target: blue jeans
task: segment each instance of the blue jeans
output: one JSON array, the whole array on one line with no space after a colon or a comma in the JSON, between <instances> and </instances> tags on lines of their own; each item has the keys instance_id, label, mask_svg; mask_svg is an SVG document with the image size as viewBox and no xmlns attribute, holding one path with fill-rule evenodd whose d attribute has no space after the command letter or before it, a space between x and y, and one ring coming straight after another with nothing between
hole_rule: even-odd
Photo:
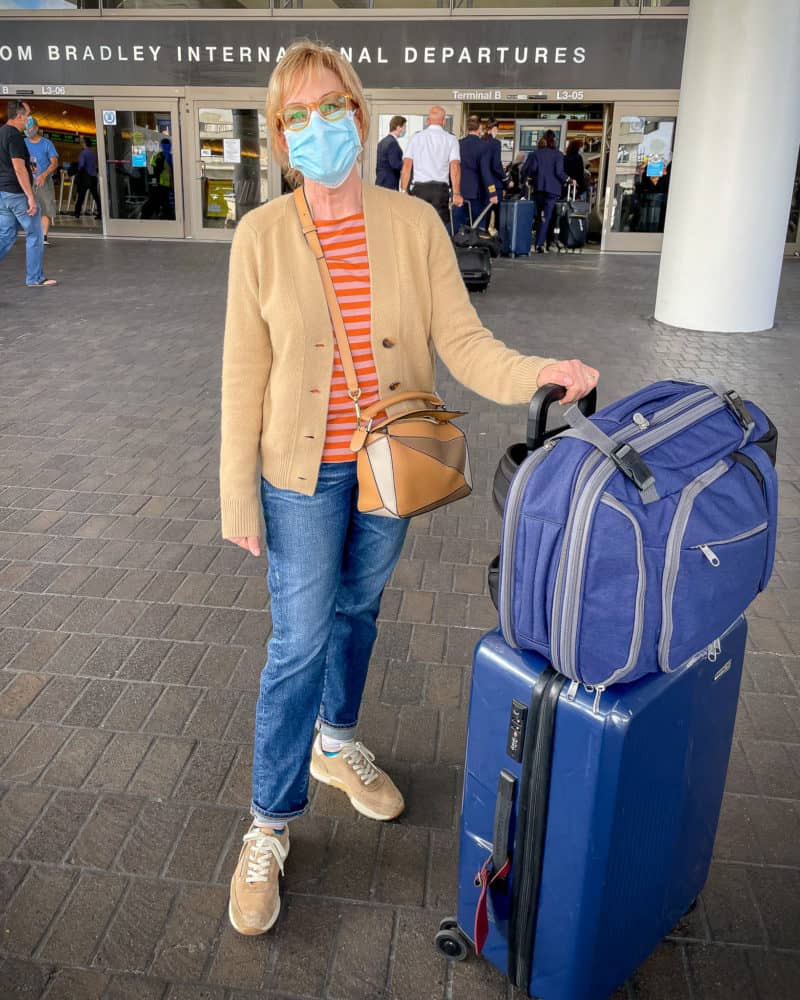
<instances>
[{"instance_id":1,"label":"blue jeans","mask_svg":"<svg viewBox=\"0 0 800 1000\"><path fill-rule=\"evenodd\" d=\"M33 216L27 215L28 201L26 195L0 192L0 262L7 255L16 240L18 225L26 232L26 261L27 267L26 284L33 285L41 283L44 279L42 267L43 257L43 235L40 211Z\"/></svg>"},{"instance_id":2,"label":"blue jeans","mask_svg":"<svg viewBox=\"0 0 800 1000\"><path fill-rule=\"evenodd\" d=\"M310 755L317 718L323 734L344 741L354 737L369 661L377 632L376 624L382 593L400 555L409 522L357 512L357 493L356 462L322 463L315 495L309 496L278 489L262 479L261 499L265 519L273 632L268 647L268 659L261 676L256 715L251 812L258 819L281 823L306 811Z\"/></svg>"}]
</instances>

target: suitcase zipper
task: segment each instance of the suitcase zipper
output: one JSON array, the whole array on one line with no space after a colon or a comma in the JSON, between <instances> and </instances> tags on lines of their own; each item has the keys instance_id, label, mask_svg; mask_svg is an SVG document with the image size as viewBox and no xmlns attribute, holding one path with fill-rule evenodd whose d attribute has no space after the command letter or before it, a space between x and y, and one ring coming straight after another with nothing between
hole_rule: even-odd
<instances>
[{"instance_id":1,"label":"suitcase zipper","mask_svg":"<svg viewBox=\"0 0 800 1000\"><path fill-rule=\"evenodd\" d=\"M558 649L551 650L555 667L568 677L581 680L577 671L577 625L583 581L584 565L590 525L598 498L617 469L612 461L604 457L573 508L572 528L563 547L552 612L553 636L558 636ZM658 421L659 425L633 438L636 450L641 454L669 439L700 420L727 406L722 400L711 394L711 398L697 406L685 411L668 422ZM559 589L559 576L563 584Z\"/></svg>"},{"instance_id":2,"label":"suitcase zipper","mask_svg":"<svg viewBox=\"0 0 800 1000\"><path fill-rule=\"evenodd\" d=\"M677 505L666 543L664 577L662 593L662 621L658 647L658 661L660 669L665 672L671 672L669 665L669 652L673 629L673 608L674 592L680 565L680 549L688 522L696 499L699 494L728 471L729 467L724 460L721 460L686 486Z\"/></svg>"},{"instance_id":3,"label":"suitcase zipper","mask_svg":"<svg viewBox=\"0 0 800 1000\"><path fill-rule=\"evenodd\" d=\"M728 538L691 546L692 549L696 549L702 552L702 553L712 566L716 568L720 565L720 559L713 550L712 546L717 547L741 541L754 536L763 532L768 528L769 522L765 521L750 529Z\"/></svg>"}]
</instances>

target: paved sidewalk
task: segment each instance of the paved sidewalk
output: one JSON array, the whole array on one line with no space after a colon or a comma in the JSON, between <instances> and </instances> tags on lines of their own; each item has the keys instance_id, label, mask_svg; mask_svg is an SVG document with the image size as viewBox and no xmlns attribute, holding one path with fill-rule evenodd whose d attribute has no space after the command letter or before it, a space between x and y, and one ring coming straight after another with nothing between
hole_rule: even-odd
<instances>
[{"instance_id":1,"label":"paved sidewalk","mask_svg":"<svg viewBox=\"0 0 800 1000\"><path fill-rule=\"evenodd\" d=\"M472 498L416 521L385 600L363 714L362 736L397 779L409 806L399 823L380 825L358 817L329 788L316 788L311 813L294 826L284 911L275 932L262 939L240 938L226 923L227 884L248 819L252 723L269 622L262 562L220 541L217 525L218 390L227 247L57 240L46 272L64 281L57 289L25 289L20 246L3 264L0 333L0 993L3 998L182 1000L317 1000L520 1000L501 977L480 960L447 965L431 944L440 917L454 913L458 813L471 653L477 637L496 620L484 586L485 564L497 552L500 523L487 497L500 449L523 434L523 413L470 396L443 373L440 384L450 404L464 407L478 486ZM499 264L490 292L474 299L487 325L522 350L582 357L602 368L601 402L676 372L723 376L764 405L779 426L783 506L775 577L751 616L750 650L716 858L701 904L614 1000L789 1000L800 982L800 408L800 265L786 263L777 330L757 336L696 335L659 329L651 320L658 260L641 256L555 258Z\"/></svg>"}]
</instances>

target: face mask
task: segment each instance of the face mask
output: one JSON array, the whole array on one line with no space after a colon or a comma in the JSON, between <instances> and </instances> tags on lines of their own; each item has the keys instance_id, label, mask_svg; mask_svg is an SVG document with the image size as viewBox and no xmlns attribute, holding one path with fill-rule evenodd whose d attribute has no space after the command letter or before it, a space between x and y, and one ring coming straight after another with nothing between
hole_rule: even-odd
<instances>
[{"instance_id":1,"label":"face mask","mask_svg":"<svg viewBox=\"0 0 800 1000\"><path fill-rule=\"evenodd\" d=\"M35 124L34 120L32 116L28 116L26 123L26 128L29 130L33 129Z\"/></svg>"},{"instance_id":2,"label":"face mask","mask_svg":"<svg viewBox=\"0 0 800 1000\"><path fill-rule=\"evenodd\" d=\"M284 133L288 145L290 166L298 170L307 178L330 188L337 188L346 180L362 147L354 120L354 113L350 110L345 117L337 121L326 121L316 111L312 111L310 122L303 130L296 132L287 129Z\"/></svg>"}]
</instances>

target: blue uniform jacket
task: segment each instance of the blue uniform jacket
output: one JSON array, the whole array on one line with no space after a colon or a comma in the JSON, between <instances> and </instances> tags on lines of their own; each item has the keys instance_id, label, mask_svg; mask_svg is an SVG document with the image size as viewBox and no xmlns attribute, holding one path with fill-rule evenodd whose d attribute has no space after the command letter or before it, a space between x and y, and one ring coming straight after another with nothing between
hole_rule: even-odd
<instances>
[{"instance_id":1,"label":"blue uniform jacket","mask_svg":"<svg viewBox=\"0 0 800 1000\"><path fill-rule=\"evenodd\" d=\"M536 191L557 196L561 194L563 185L568 179L563 166L564 155L556 148L544 148L531 151L525 161L522 170L522 177L531 179Z\"/></svg>"},{"instance_id":2,"label":"blue uniform jacket","mask_svg":"<svg viewBox=\"0 0 800 1000\"><path fill-rule=\"evenodd\" d=\"M378 143L377 150L376 173L376 185L393 190L398 190L402 167L403 156L401 147L395 136L389 134Z\"/></svg>"},{"instance_id":3,"label":"blue uniform jacket","mask_svg":"<svg viewBox=\"0 0 800 1000\"><path fill-rule=\"evenodd\" d=\"M502 186L504 175L504 170L501 155L502 146L500 140L492 137L484 142L484 145L488 147L487 160L489 168L492 178L490 186L487 187L490 196L502 197Z\"/></svg>"},{"instance_id":4,"label":"blue uniform jacket","mask_svg":"<svg viewBox=\"0 0 800 1000\"><path fill-rule=\"evenodd\" d=\"M487 144L480 139L476 134L470 134L460 140L461 174L461 195L469 201L486 199L489 186L494 183L489 169Z\"/></svg>"}]
</instances>

